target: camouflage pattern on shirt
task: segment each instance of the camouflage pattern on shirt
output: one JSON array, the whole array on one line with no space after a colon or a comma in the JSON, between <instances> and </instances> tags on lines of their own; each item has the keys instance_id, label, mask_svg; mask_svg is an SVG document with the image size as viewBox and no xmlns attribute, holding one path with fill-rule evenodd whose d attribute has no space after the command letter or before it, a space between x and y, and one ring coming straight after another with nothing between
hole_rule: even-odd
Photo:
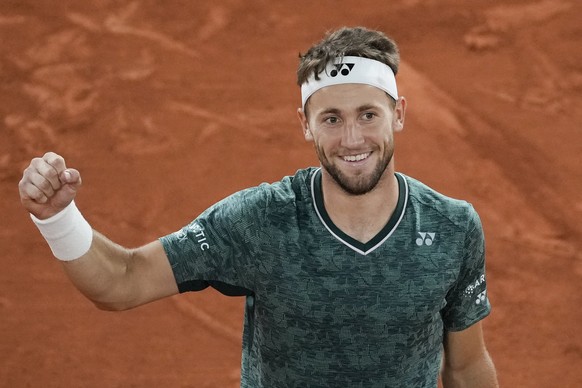
<instances>
[{"instance_id":1,"label":"camouflage pattern on shirt","mask_svg":"<svg viewBox=\"0 0 582 388\"><path fill-rule=\"evenodd\" d=\"M400 193L397 207L387 226L369 242L364 244L346 235L333 224L324 207L321 190L321 171L310 167L273 184L265 184L236 193L214 205L181 230L161 239L170 261L180 292L195 291L211 286L228 295L246 295L246 306L243 345L241 386L246 388L303 387L436 387L440 365L444 331L463 330L489 314L490 306L487 296L484 268L484 239L479 217L470 204L443 196L414 179L397 173Z\"/></svg>"}]
</instances>

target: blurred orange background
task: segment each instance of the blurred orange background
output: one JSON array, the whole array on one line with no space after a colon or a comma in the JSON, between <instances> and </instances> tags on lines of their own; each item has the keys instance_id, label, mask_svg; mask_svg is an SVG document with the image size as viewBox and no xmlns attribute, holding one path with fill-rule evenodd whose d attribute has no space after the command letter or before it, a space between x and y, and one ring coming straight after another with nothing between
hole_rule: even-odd
<instances>
[{"instance_id":1,"label":"blurred orange background","mask_svg":"<svg viewBox=\"0 0 582 388\"><path fill-rule=\"evenodd\" d=\"M304 141L295 113L301 98L294 78L299 55L327 31L345 25L379 29L398 40L403 62L398 76L399 92L409 100L405 131L396 136L396 168L448 195L471 201L481 216L487 238L489 292L494 311L484 322L487 343L503 387L582 387L582 195L582 23L582 3L574 0L486 0L268 1L64 1L28 0L0 2L0 267L0 387L236 387L239 383L243 299L224 297L211 290L181 295L122 313L101 312L75 291L19 203L17 184L30 159L51 150L63 155L70 166L81 170L84 186L76 201L91 225L122 245L137 246L179 229L212 203L239 189L277 180L317 161L312 146Z\"/></svg>"}]
</instances>

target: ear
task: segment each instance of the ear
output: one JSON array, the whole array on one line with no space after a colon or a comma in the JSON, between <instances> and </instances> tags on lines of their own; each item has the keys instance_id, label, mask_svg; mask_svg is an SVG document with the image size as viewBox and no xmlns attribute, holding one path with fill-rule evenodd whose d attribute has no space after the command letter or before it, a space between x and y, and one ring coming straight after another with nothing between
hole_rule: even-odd
<instances>
[{"instance_id":1,"label":"ear","mask_svg":"<svg viewBox=\"0 0 582 388\"><path fill-rule=\"evenodd\" d=\"M401 96L396 102L394 110L393 120L392 125L394 131L397 132L402 131L404 127L405 115L407 103L405 97Z\"/></svg>"},{"instance_id":2,"label":"ear","mask_svg":"<svg viewBox=\"0 0 582 388\"><path fill-rule=\"evenodd\" d=\"M302 108L298 108L297 113L298 118L300 122L302 130L304 136L307 141L311 141L313 140L313 136L311 130L309 129L309 125L308 120Z\"/></svg>"}]
</instances>

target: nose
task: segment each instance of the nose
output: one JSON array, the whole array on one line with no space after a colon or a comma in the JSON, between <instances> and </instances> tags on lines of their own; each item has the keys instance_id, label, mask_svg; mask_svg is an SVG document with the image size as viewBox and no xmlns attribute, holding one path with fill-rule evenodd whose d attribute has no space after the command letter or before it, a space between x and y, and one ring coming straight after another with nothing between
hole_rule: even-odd
<instances>
[{"instance_id":1,"label":"nose","mask_svg":"<svg viewBox=\"0 0 582 388\"><path fill-rule=\"evenodd\" d=\"M342 146L347 147L352 147L360 145L364 143L364 139L361 128L355 123L351 122L346 124L343 130L342 137Z\"/></svg>"}]
</instances>

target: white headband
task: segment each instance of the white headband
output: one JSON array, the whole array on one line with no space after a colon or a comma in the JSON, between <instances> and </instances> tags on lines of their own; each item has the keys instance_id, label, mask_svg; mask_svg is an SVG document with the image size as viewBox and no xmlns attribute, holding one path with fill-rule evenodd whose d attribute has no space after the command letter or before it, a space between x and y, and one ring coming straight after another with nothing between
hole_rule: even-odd
<instances>
[{"instance_id":1,"label":"white headband","mask_svg":"<svg viewBox=\"0 0 582 388\"><path fill-rule=\"evenodd\" d=\"M374 86L384 91L396 100L398 100L398 96L395 76L391 68L382 62L362 57L348 56L335 58L333 62L328 63L326 69L319 74L319 80L316 80L314 75L311 75L306 82L301 85L302 103L302 108L305 109L305 104L309 97L322 88L333 85L354 83Z\"/></svg>"}]
</instances>

